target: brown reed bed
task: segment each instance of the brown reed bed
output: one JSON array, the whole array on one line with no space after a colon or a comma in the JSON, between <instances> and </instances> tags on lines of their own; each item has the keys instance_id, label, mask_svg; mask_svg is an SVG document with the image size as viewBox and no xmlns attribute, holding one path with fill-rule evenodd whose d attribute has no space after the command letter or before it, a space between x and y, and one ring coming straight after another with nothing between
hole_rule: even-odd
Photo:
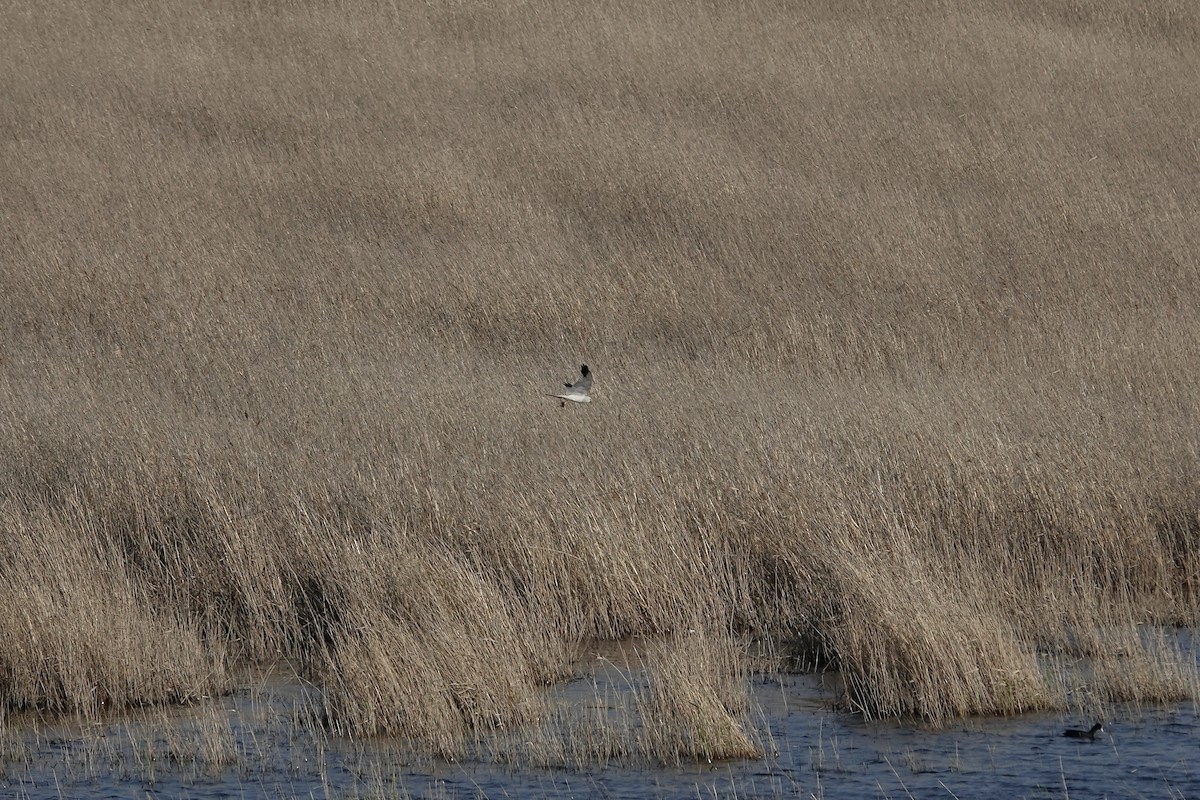
<instances>
[{"instance_id":1,"label":"brown reed bed","mask_svg":"<svg viewBox=\"0 0 1200 800\"><path fill-rule=\"evenodd\" d=\"M328 9L18 7L0 38L7 55L0 348L0 639L0 706L90 712L106 705L180 702L229 685L236 664L294 657L326 690L328 723L347 734L393 733L445 754L471 735L525 725L542 715L538 688L564 674L580 640L707 630L716 654L746 634L788 644L795 658L843 670L849 709L930 719L1067 706L1077 694L1072 664L1087 658L1089 695L1101 702L1195 695L1195 661L1142 632L1197 621L1197 263L1194 107L1196 12L1188 5L1027 7L999 2L948 11L913 3L885 13L839 5L675 9L669 3ZM686 728L663 736L663 759L751 752L742 719L727 701L729 660L664 654L655 703ZM596 369L596 403L564 410L541 397L583 359Z\"/></svg>"}]
</instances>

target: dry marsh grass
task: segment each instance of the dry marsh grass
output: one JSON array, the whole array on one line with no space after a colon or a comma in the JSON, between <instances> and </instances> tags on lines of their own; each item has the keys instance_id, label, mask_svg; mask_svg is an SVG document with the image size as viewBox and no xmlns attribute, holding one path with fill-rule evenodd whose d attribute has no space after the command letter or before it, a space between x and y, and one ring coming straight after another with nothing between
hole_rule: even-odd
<instances>
[{"instance_id":1,"label":"dry marsh grass","mask_svg":"<svg viewBox=\"0 0 1200 800\"><path fill-rule=\"evenodd\" d=\"M844 671L848 706L868 716L911 715L932 720L1069 705L1071 679L1038 655L1091 660L1091 697L1151 700L1195 693L1195 659L1138 636L1143 625L1195 625L1200 578L1196 405L1200 299L1195 8L1168 0L1149 4L985 2L964 9L912 2L882 10L850 4L455 4L268 7L14 4L0 30L3 161L0 198L0 531L0 705L69 711L184 700L226 685L239 662L299 658L326 690L328 720L343 732L399 734L434 752L453 753L465 737L538 718L538 687L561 676L580 640L704 630L774 638ZM691 730L715 732L700 744L665 743L662 758L749 752L734 716L709 693ZM726 678L670 655L662 668L661 707ZM597 403L565 411L541 397L585 361L595 367Z\"/></svg>"},{"instance_id":2,"label":"dry marsh grass","mask_svg":"<svg viewBox=\"0 0 1200 800\"><path fill-rule=\"evenodd\" d=\"M729 638L712 639L704 631L697 631L651 648L649 655L649 690L642 706L643 727L642 750L650 757L678 763L683 761L762 757L764 750L747 732L751 725L749 699L746 692L748 675L742 654Z\"/></svg>"}]
</instances>

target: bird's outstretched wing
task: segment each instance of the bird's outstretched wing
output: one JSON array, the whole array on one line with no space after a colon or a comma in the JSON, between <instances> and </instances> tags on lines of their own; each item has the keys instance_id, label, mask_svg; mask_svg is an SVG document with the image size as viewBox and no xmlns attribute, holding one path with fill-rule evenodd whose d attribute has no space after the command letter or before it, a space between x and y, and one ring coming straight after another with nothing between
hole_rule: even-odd
<instances>
[{"instance_id":1,"label":"bird's outstretched wing","mask_svg":"<svg viewBox=\"0 0 1200 800\"><path fill-rule=\"evenodd\" d=\"M577 403L591 403L590 391L592 386L592 378L591 373L587 365L581 365L581 377L574 383L564 383L565 391L561 393L546 395L561 400L565 406L566 401Z\"/></svg>"},{"instance_id":2,"label":"bird's outstretched wing","mask_svg":"<svg viewBox=\"0 0 1200 800\"><path fill-rule=\"evenodd\" d=\"M592 386L593 380L591 372L587 365L581 365L581 377L573 384L568 385L567 388L584 393L590 392Z\"/></svg>"}]
</instances>

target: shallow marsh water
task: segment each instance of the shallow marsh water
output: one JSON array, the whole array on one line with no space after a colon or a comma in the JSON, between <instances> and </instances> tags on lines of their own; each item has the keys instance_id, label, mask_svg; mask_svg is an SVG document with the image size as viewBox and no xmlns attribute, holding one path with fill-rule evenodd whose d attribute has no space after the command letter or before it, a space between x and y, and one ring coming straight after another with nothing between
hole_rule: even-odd
<instances>
[{"instance_id":1,"label":"shallow marsh water","mask_svg":"<svg viewBox=\"0 0 1200 800\"><path fill-rule=\"evenodd\" d=\"M468 757L452 762L413 756L398 742L383 739L352 741L328 735L314 722L320 694L287 671L278 669L249 677L243 690L190 708L145 710L103 723L10 716L0 741L0 796L19 798L182 798L599 797L617 798L798 797L831 798L1200 797L1200 717L1192 703L1161 707L1115 707L1096 742L1062 738L1063 727L1087 727L1092 720L1051 715L973 719L937 731L895 723L868 723L832 708L831 675L765 675L752 678L752 695L757 705L753 721L768 755L763 759L653 767L616 759L605 765L574 766L568 754L520 753L520 743L539 740L537 730L477 742ZM571 715L590 708L634 736L638 723L627 702L644 684L635 659L610 647L583 664L575 679L549 690L565 714L539 733L548 742Z\"/></svg>"}]
</instances>

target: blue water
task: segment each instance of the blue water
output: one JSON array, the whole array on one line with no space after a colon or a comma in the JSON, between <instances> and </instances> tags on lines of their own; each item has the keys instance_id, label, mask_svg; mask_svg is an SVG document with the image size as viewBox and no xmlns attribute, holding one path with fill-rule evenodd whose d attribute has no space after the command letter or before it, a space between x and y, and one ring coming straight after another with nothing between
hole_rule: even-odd
<instances>
[{"instance_id":1,"label":"blue water","mask_svg":"<svg viewBox=\"0 0 1200 800\"><path fill-rule=\"evenodd\" d=\"M1008 719L975 719L936 732L893 723L865 723L845 715L793 713L770 723L785 752L753 776L777 787L781 777L805 796L844 797L1083 797L1200 797L1200 721L1193 703L1161 708L1113 707L1102 734L1093 742L1063 738L1064 727L1088 728L1094 720L1034 714ZM750 794L772 794L756 785Z\"/></svg>"},{"instance_id":2,"label":"blue water","mask_svg":"<svg viewBox=\"0 0 1200 800\"><path fill-rule=\"evenodd\" d=\"M498 763L481 749L476 758L457 763L411 757L397 743L330 739L293 723L312 706L315 690L277 675L205 706L147 713L104 723L10 718L0 749L0 797L39 798L387 798L393 797L478 798L598 797L611 798L712 798L717 797L914 798L1167 798L1200 797L1200 719L1192 703L1160 707L1113 707L1096 742L1062 738L1064 727L1088 727L1093 720L1052 715L974 719L938 731L891 723L872 723L832 710L822 676L781 675L753 681L759 734L771 753L763 759L669 767L537 768ZM197 759L185 757L199 730L217 731L224 755ZM596 681L558 689L569 702L585 702L613 689ZM618 676L628 689L631 676Z\"/></svg>"}]
</instances>

